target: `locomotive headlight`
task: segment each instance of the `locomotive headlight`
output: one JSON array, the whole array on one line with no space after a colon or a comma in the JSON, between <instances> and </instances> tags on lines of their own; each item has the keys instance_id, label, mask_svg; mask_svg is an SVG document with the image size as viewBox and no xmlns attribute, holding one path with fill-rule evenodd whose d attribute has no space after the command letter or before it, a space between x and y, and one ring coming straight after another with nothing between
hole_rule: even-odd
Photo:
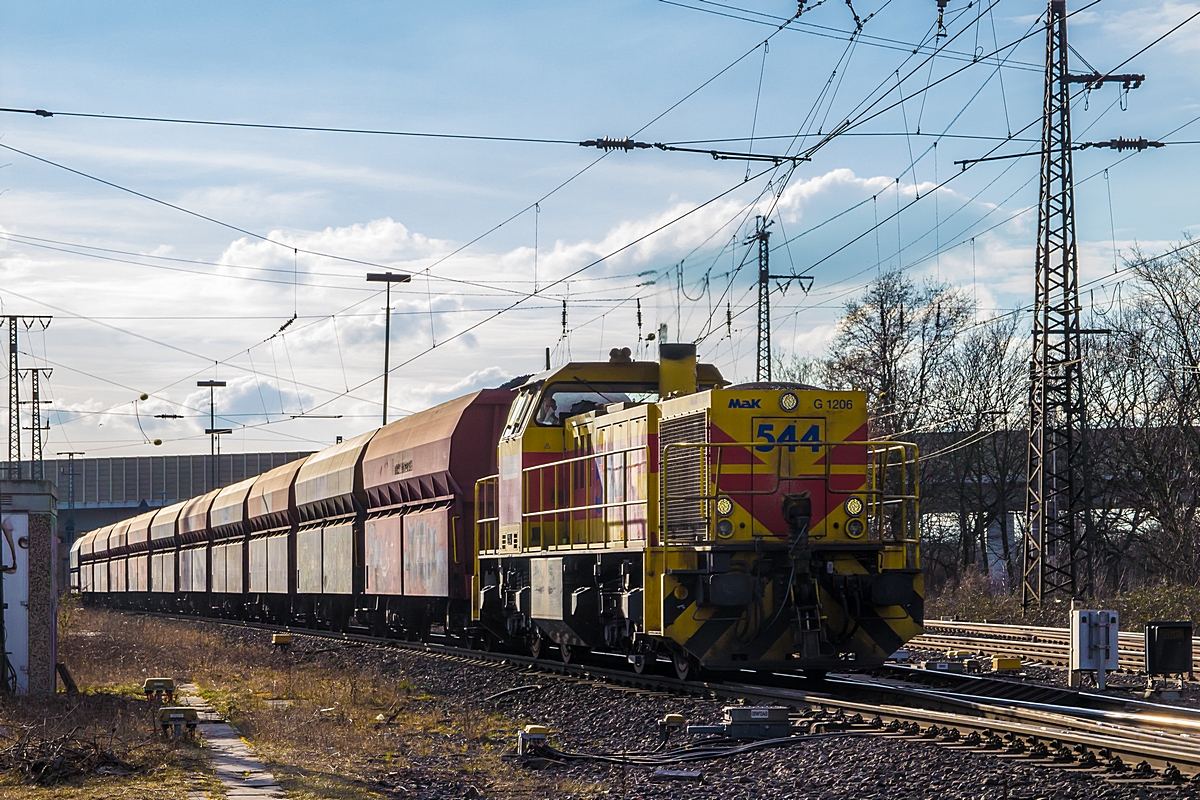
<instances>
[{"instance_id":1,"label":"locomotive headlight","mask_svg":"<svg viewBox=\"0 0 1200 800\"><path fill-rule=\"evenodd\" d=\"M732 522L726 518L717 523L716 530L718 537L725 539L732 537L734 531Z\"/></svg>"},{"instance_id":2,"label":"locomotive headlight","mask_svg":"<svg viewBox=\"0 0 1200 800\"><path fill-rule=\"evenodd\" d=\"M793 412L798 408L799 404L798 396L792 392L786 392L780 396L779 401L780 408L786 412Z\"/></svg>"},{"instance_id":3,"label":"locomotive headlight","mask_svg":"<svg viewBox=\"0 0 1200 800\"><path fill-rule=\"evenodd\" d=\"M733 501L728 497L722 496L717 498L716 503L716 512L722 517L728 517L733 513L734 507Z\"/></svg>"},{"instance_id":4,"label":"locomotive headlight","mask_svg":"<svg viewBox=\"0 0 1200 800\"><path fill-rule=\"evenodd\" d=\"M862 514L864 507L864 502L860 497L852 496L845 501L844 505L844 509L848 516L857 517Z\"/></svg>"},{"instance_id":5,"label":"locomotive headlight","mask_svg":"<svg viewBox=\"0 0 1200 800\"><path fill-rule=\"evenodd\" d=\"M856 518L848 521L846 525L846 534L851 538L857 539L863 536L865 532L865 526L862 520Z\"/></svg>"}]
</instances>

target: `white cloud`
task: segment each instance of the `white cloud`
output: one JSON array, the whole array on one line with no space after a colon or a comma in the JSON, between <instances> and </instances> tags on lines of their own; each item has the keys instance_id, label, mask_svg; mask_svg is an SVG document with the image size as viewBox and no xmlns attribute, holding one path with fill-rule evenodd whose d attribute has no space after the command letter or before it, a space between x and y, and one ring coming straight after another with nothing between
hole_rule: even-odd
<instances>
[{"instance_id":1,"label":"white cloud","mask_svg":"<svg viewBox=\"0 0 1200 800\"><path fill-rule=\"evenodd\" d=\"M333 254L415 274L412 282L393 287L391 365L407 364L391 374L392 415L420 409L540 368L542 348L559 343L562 284L464 336L452 336L520 298L532 286L533 250L525 244L488 250L484 241L435 266L430 280L421 271L459 247L461 243L427 236L388 216L315 231L273 229L268 236L280 244L239 237L222 245L209 275L165 273L119 263L102 265L67 254L27 253L11 243L0 255L0 279L64 309L94 316L132 317L109 323L192 354L67 318L60 326L69 365L106 363L105 377L125 386L145 387L154 397L138 406L145 435L165 439L164 451L193 451L207 425L208 392L195 387L195 379L221 376L230 386L217 391L218 427L260 426L232 438L292 447L285 435L331 442L334 434L352 435L376 423L380 408L384 318L382 297L369 294L364 265L291 252L291 248ZM637 271L665 268L698 247L705 260L731 237L734 222L769 209L769 199L756 200L750 187L667 225L698 206L681 200L648 215L616 221L597 237L556 241L537 255L540 283L567 275L666 224L664 229L570 280L569 341L576 356L636 342L635 306L610 298L643 296L643 335L666 321L676 330L674 277L639 291ZM905 265L917 279L936 277L975 289L982 305L995 306L1028 296L1032 282L1032 220L1026 215L977 236L973 271L970 246L943 230L942 257L914 260L935 250L932 204L924 200L904 215ZM780 298L778 342L802 354L820 354L833 334L839 307L874 275L874 236L817 267L813 293ZM792 182L777 204L792 236L875 193L893 189L895 180L840 168ZM62 382L89 401L62 406L69 436L88 427L131 442L139 439L130 392L112 388L97 393L95 383L67 371ZM753 302L748 269L730 295L720 297L730 266L716 266L710 295L684 305L683 337L697 336L711 310L720 329L726 298L740 311ZM869 203L858 215L842 218L798 241L787 268L802 269L864 229L873 220ZM731 379L746 379L746 342L754 339L753 315L740 315L732 340L706 342L701 357L715 359ZM962 208L953 229L967 228L994 207L942 190L942 209ZM277 284L238 280L240 266L278 272L250 273L280 280ZM886 227L880 254L885 269L895 248L895 227ZM300 412L343 416L338 420L278 421ZM71 286L62 286L51 274L68 270L82 277ZM144 252L182 252L150 240ZM156 420L154 413L184 413L186 420ZM273 337L296 310L302 317ZM114 405L109 415L78 416ZM917 189L902 185L901 195L912 197ZM294 269L298 289L286 283Z\"/></svg>"}]
</instances>

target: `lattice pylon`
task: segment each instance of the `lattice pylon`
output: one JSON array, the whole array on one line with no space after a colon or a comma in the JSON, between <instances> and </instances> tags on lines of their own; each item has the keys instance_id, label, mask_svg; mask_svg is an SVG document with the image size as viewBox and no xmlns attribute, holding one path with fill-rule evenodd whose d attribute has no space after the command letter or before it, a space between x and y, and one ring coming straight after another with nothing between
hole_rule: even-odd
<instances>
[{"instance_id":1,"label":"lattice pylon","mask_svg":"<svg viewBox=\"0 0 1200 800\"><path fill-rule=\"evenodd\" d=\"M1031 368L1027 506L1023 574L1022 599L1025 606L1053 596L1078 597L1091 593L1090 530L1084 469L1085 403L1083 385L1080 313L1071 149L1070 98L1065 0L1050 0L1047 21L1047 45L1033 335Z\"/></svg>"}]
</instances>

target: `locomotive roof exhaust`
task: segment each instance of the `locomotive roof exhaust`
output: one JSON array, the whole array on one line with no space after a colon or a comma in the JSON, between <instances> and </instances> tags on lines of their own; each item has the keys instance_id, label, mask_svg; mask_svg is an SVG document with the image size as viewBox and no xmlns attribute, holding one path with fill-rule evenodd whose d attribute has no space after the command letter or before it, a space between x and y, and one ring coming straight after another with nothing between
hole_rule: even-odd
<instances>
[{"instance_id":1,"label":"locomotive roof exhaust","mask_svg":"<svg viewBox=\"0 0 1200 800\"><path fill-rule=\"evenodd\" d=\"M697 376L697 348L695 343L661 343L659 349L659 394L662 399L696 393L698 385Z\"/></svg>"}]
</instances>

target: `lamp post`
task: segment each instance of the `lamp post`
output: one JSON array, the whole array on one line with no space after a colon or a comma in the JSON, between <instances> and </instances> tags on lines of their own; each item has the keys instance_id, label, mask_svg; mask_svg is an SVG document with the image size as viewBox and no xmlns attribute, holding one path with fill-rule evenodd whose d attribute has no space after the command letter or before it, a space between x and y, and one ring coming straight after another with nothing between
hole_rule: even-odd
<instances>
[{"instance_id":1,"label":"lamp post","mask_svg":"<svg viewBox=\"0 0 1200 800\"><path fill-rule=\"evenodd\" d=\"M411 281L411 274L395 273L390 272L380 273L368 273L365 279L369 282L385 282L386 286L385 315L385 335L383 385L383 408L382 421L383 425L387 425L390 347L390 288L392 283L406 283Z\"/></svg>"},{"instance_id":2,"label":"lamp post","mask_svg":"<svg viewBox=\"0 0 1200 800\"><path fill-rule=\"evenodd\" d=\"M232 433L232 429L226 428L216 429L215 424L215 397L214 392L215 388L227 387L226 381L212 380L196 382L198 387L206 387L210 389L210 427L204 431L210 436L210 454L212 465L213 488L219 488L219 463L217 457L219 453L219 435Z\"/></svg>"}]
</instances>

